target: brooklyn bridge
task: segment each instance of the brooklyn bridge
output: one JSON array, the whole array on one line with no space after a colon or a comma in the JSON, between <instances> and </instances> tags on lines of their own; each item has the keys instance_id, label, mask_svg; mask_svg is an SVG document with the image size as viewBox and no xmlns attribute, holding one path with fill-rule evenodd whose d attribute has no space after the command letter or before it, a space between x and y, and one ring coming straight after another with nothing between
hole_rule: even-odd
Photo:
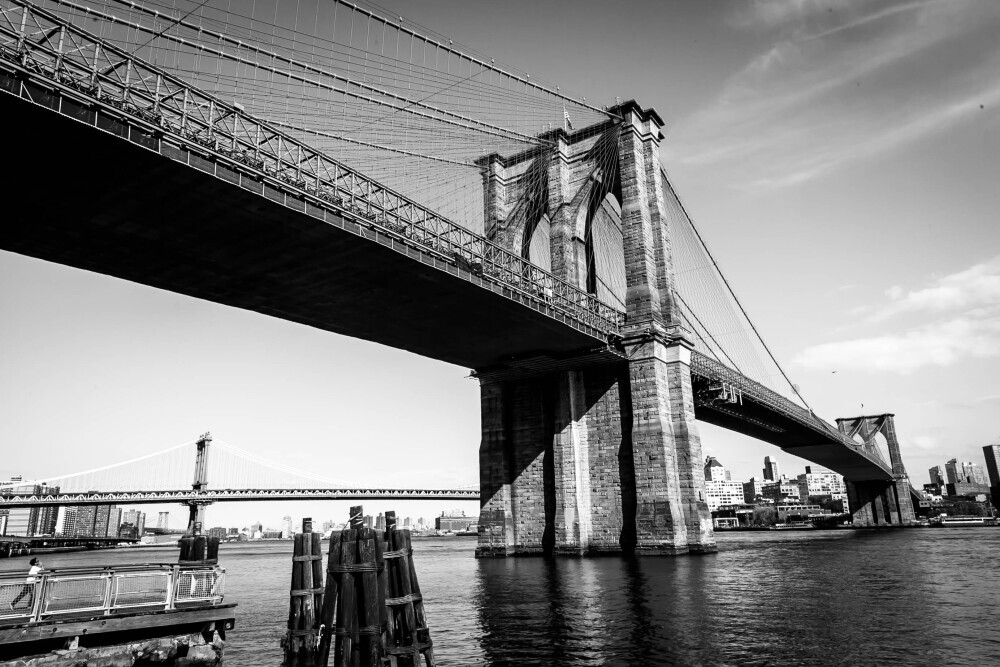
<instances>
[{"instance_id":1,"label":"brooklyn bridge","mask_svg":"<svg viewBox=\"0 0 1000 667\"><path fill-rule=\"evenodd\" d=\"M374 489L332 485L229 450L229 461L210 476L207 438L172 452L183 465L160 465L157 480L130 481L136 462L110 462L74 492L0 496L0 506L181 501L195 516L212 502L305 498L480 498L479 555L619 552L673 554L716 550L706 499L699 421L738 431L844 475L855 525L900 525L914 520L911 490L891 415L846 417L831 423L815 414L760 336L694 225L660 160L663 119L635 100L597 107L497 66L395 20L334 0L305 19L329 25L324 43L296 17L292 29L189 3L167 10L152 3L0 0L0 107L8 127L8 214L0 225L0 248L384 345L469 368L481 384L480 482L467 489Z\"/></svg>"}]
</instances>

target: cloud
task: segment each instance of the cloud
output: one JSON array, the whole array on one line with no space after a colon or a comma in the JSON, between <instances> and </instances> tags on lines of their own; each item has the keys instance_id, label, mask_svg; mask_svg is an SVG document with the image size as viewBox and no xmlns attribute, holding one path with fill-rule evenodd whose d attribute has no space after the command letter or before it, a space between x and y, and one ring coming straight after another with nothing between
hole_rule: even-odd
<instances>
[{"instance_id":1,"label":"cloud","mask_svg":"<svg viewBox=\"0 0 1000 667\"><path fill-rule=\"evenodd\" d=\"M871 319L875 320L886 319L897 314L907 312L918 312L931 314L961 310L970 310L1000 304L1000 255L982 263L977 264L963 271L946 276L935 281L932 285L908 292L899 286L890 287L885 293L891 302L888 307L879 310Z\"/></svg>"},{"instance_id":2,"label":"cloud","mask_svg":"<svg viewBox=\"0 0 1000 667\"><path fill-rule=\"evenodd\" d=\"M920 449L927 450L931 450L937 448L940 442L934 437L926 435L920 435L908 440L908 443Z\"/></svg>"},{"instance_id":3,"label":"cloud","mask_svg":"<svg viewBox=\"0 0 1000 667\"><path fill-rule=\"evenodd\" d=\"M871 3L779 0L753 3L741 12L735 25L761 33L766 46L726 83L714 103L675 125L665 149L671 159L689 164L730 167L739 175L734 184L748 191L767 191L808 182L852 162L881 155L977 117L1000 103L1000 55L993 46L995 31L1000 28L1000 3L979 3L962 0Z\"/></svg>"},{"instance_id":4,"label":"cloud","mask_svg":"<svg viewBox=\"0 0 1000 667\"><path fill-rule=\"evenodd\" d=\"M919 326L902 331L891 331L874 336L822 344L805 349L793 359L793 363L809 369L850 368L865 371L894 372L906 375L924 367L947 367L968 359L1000 357L1000 255L962 271L939 278L919 289L907 290L897 285L885 291L890 303L869 310L868 322L877 323L905 313L919 313L925 318L936 318Z\"/></svg>"},{"instance_id":5,"label":"cloud","mask_svg":"<svg viewBox=\"0 0 1000 667\"><path fill-rule=\"evenodd\" d=\"M864 371L894 372L906 375L925 366L945 367L970 358L983 358L1000 356L1000 312L995 312L991 318L983 320L963 317L921 327L905 332L817 345L803 351L793 359L793 363L809 369L849 368Z\"/></svg>"}]
</instances>

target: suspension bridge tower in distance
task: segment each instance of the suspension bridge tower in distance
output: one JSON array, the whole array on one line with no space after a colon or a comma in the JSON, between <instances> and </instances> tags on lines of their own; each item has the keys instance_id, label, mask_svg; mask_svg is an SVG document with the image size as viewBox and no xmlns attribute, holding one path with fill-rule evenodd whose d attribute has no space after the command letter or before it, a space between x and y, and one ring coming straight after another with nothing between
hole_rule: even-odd
<instances>
[{"instance_id":1,"label":"suspension bridge tower in distance","mask_svg":"<svg viewBox=\"0 0 1000 667\"><path fill-rule=\"evenodd\" d=\"M208 464L209 446L212 441L211 433L207 432L200 436L196 444L196 456L194 478L191 488L196 492L206 491L208 487ZM194 499L188 501L189 513L188 534L193 534L201 531L205 524L205 509L212 501Z\"/></svg>"},{"instance_id":2,"label":"suspension bridge tower in distance","mask_svg":"<svg viewBox=\"0 0 1000 667\"><path fill-rule=\"evenodd\" d=\"M656 112L628 101L609 110L607 121L574 131L570 126L540 135L540 146L513 156L486 155L477 162L483 172L486 236L606 303L618 303L627 317L621 340L610 341L601 355L589 350L557 364L513 361L502 370L476 369L481 382L482 438L480 453L481 502L479 556L551 553L571 555L623 551L650 556L716 551L710 515L705 499L702 449L695 421L690 365L692 342L681 324L674 302L674 271L659 157L662 121Z\"/></svg>"}]
</instances>

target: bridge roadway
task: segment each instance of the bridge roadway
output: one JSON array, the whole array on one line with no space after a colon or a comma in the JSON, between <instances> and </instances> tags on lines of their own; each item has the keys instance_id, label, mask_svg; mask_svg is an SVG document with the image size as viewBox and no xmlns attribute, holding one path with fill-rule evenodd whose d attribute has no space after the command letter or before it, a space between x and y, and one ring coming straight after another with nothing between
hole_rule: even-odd
<instances>
[{"instance_id":1,"label":"bridge roadway","mask_svg":"<svg viewBox=\"0 0 1000 667\"><path fill-rule=\"evenodd\" d=\"M377 192L382 207L347 205L343 189L332 199L282 173L281 152L271 166L239 158L218 139L206 142L205 133L229 131L232 145L236 145L231 109L194 133L170 123L164 115L167 105L197 94L156 73L157 90L175 90L155 100L103 79L100 96L82 83L90 68L65 69L71 58L58 58L64 69L54 74L52 47L28 42L20 57L12 47L17 35L9 31L0 42L0 113L7 123L6 211L0 224L0 248L14 252L289 320L495 374L551 371L583 364L626 363L617 343L623 316L516 257L505 256L483 239L459 231L460 245L444 241L456 235L438 225L435 239L396 213L408 204L392 193ZM768 441L857 481L892 478L889 464L868 456L828 424L729 368L696 354L693 374L697 389L721 380L742 387L741 405L701 401L696 408L697 418ZM110 500L117 503L159 502L125 497ZM362 180L362 175L341 173L342 182ZM285 138L285 156L295 140Z\"/></svg>"},{"instance_id":2,"label":"bridge roadway","mask_svg":"<svg viewBox=\"0 0 1000 667\"><path fill-rule=\"evenodd\" d=\"M53 506L155 504L168 503L207 503L226 502L316 500L478 500L480 496L478 489L336 489L311 488L307 489L212 489L199 491L185 490L106 492L24 495L14 494L0 495L0 509Z\"/></svg>"}]
</instances>

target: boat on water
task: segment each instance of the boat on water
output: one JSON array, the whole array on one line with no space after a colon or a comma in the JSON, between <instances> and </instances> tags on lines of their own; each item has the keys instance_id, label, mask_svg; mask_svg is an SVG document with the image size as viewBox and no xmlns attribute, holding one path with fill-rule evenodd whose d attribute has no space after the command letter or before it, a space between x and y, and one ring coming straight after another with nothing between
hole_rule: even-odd
<instances>
[{"instance_id":1,"label":"boat on water","mask_svg":"<svg viewBox=\"0 0 1000 667\"><path fill-rule=\"evenodd\" d=\"M959 527L996 525L996 521L993 517L971 516L952 516L948 517L941 517L940 522L940 526L945 527Z\"/></svg>"}]
</instances>

